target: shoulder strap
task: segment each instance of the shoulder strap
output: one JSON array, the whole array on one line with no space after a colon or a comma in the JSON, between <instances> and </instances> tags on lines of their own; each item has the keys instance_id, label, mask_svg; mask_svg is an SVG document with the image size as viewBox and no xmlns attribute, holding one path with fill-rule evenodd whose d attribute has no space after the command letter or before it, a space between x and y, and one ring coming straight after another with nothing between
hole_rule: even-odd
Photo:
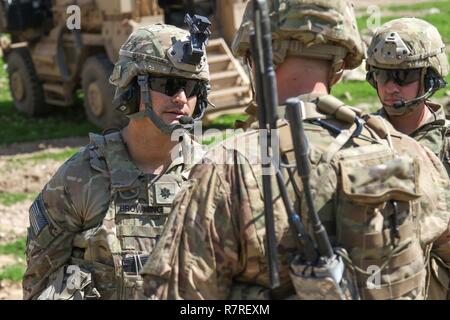
<instances>
[{"instance_id":1,"label":"shoulder strap","mask_svg":"<svg viewBox=\"0 0 450 320\"><path fill-rule=\"evenodd\" d=\"M355 123L355 119L361 115L361 111L358 109L347 105L343 102L337 98L331 95L326 95L317 98L316 103L318 110L326 114L335 116L339 120L349 124Z\"/></svg>"}]
</instances>

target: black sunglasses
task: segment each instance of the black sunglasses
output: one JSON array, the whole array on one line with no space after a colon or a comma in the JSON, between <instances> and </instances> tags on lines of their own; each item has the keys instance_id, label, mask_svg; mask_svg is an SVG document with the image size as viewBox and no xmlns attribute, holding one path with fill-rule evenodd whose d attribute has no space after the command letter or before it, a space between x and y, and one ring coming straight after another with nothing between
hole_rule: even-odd
<instances>
[{"instance_id":1,"label":"black sunglasses","mask_svg":"<svg viewBox=\"0 0 450 320\"><path fill-rule=\"evenodd\" d=\"M414 82L420 80L421 76L421 68L414 69L374 69L373 74L375 79L377 83L385 84L391 80L398 84L398 85L403 86Z\"/></svg>"},{"instance_id":2,"label":"black sunglasses","mask_svg":"<svg viewBox=\"0 0 450 320\"><path fill-rule=\"evenodd\" d=\"M149 82L150 89L164 94L168 96L173 96L181 90L183 90L188 98L199 94L201 87L201 82L200 80L180 78L170 77L150 77Z\"/></svg>"}]
</instances>

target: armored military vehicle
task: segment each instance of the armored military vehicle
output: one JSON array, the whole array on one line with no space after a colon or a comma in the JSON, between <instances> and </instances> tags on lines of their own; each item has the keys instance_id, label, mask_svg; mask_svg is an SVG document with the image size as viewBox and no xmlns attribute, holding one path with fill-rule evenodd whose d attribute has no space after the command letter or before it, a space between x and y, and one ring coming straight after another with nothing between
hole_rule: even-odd
<instances>
[{"instance_id":1,"label":"armored military vehicle","mask_svg":"<svg viewBox=\"0 0 450 320\"><path fill-rule=\"evenodd\" d=\"M84 95L84 108L88 119L100 128L123 125L126 120L124 116L110 106L115 90L108 80L121 45L138 26L159 22L165 22L179 25L178 16L187 12L205 14L211 17L213 22L222 21L228 22L213 27L213 34L208 47L208 56L211 72L212 93L210 98L217 107L209 115L239 111L250 99L250 87L247 75L233 57L228 47L242 16L245 1L231 0L204 1L192 0L172 1L138 0L0 0L0 32L9 35L2 37L0 44L7 67L12 97L15 105L18 110L31 116L36 116L48 113L50 105L64 107L73 105L77 90L81 89Z\"/></svg>"}]
</instances>

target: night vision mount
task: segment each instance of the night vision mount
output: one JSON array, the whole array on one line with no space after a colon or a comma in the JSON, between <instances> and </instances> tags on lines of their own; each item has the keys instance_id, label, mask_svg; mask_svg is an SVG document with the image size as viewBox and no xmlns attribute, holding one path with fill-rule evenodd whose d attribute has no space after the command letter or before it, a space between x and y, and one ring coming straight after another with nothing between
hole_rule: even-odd
<instances>
[{"instance_id":1,"label":"night vision mount","mask_svg":"<svg viewBox=\"0 0 450 320\"><path fill-rule=\"evenodd\" d=\"M193 19L189 14L185 14L184 22L188 24L189 28L190 36L191 41L190 41L189 45L185 46L182 61L187 64L195 65L199 64L204 54L204 48L207 44L209 36L212 34L210 29L211 23L207 17L196 15L193 16Z\"/></svg>"}]
</instances>

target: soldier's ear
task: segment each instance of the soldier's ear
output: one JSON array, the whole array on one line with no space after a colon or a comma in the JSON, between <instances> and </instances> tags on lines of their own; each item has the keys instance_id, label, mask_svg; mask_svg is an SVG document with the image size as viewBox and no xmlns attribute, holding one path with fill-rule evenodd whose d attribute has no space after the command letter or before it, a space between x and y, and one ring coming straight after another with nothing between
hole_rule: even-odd
<instances>
[{"instance_id":1,"label":"soldier's ear","mask_svg":"<svg viewBox=\"0 0 450 320\"><path fill-rule=\"evenodd\" d=\"M331 87L332 86L339 82L343 75L346 65L344 60L340 60L342 61L338 64L335 64L331 66L331 73L329 86Z\"/></svg>"},{"instance_id":2,"label":"soldier's ear","mask_svg":"<svg viewBox=\"0 0 450 320\"><path fill-rule=\"evenodd\" d=\"M339 81L342 77L343 73L343 71L342 69L339 73L335 73L330 82L330 86L332 86L339 82Z\"/></svg>"}]
</instances>

